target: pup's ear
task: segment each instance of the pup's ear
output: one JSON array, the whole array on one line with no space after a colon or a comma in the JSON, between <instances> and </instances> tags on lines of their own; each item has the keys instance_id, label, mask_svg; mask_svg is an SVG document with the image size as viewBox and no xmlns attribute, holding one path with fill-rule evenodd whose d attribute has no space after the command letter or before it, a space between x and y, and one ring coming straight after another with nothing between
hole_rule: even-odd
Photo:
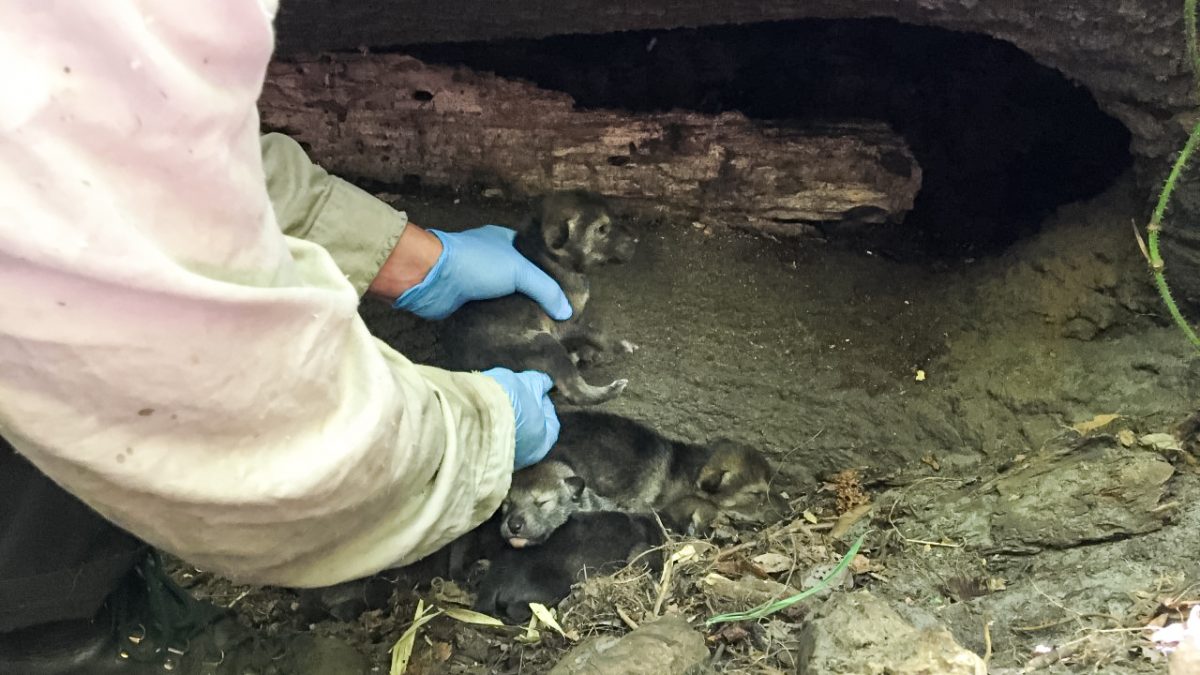
<instances>
[{"instance_id":1,"label":"pup's ear","mask_svg":"<svg viewBox=\"0 0 1200 675\"><path fill-rule=\"evenodd\" d=\"M726 470L709 467L705 467L701 472L697 481L697 486L706 492L711 493L716 493L720 491L725 484L731 472Z\"/></svg>"},{"instance_id":2,"label":"pup's ear","mask_svg":"<svg viewBox=\"0 0 1200 675\"><path fill-rule=\"evenodd\" d=\"M564 219L559 215L552 215L552 217L542 219L540 224L544 242L549 250L556 252L562 252L570 239L572 231L577 222L577 214L569 219Z\"/></svg>"},{"instance_id":3,"label":"pup's ear","mask_svg":"<svg viewBox=\"0 0 1200 675\"><path fill-rule=\"evenodd\" d=\"M573 501L578 501L586 485L584 479L578 476L570 476L563 479L569 490Z\"/></svg>"}]
</instances>

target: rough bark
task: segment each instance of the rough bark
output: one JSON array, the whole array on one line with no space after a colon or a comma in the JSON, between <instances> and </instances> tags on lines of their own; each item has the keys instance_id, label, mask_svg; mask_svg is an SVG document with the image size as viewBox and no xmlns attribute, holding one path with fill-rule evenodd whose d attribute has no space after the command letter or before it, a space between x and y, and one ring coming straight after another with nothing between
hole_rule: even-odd
<instances>
[{"instance_id":1,"label":"rough bark","mask_svg":"<svg viewBox=\"0 0 1200 675\"><path fill-rule=\"evenodd\" d=\"M576 111L570 96L463 69L427 65L403 55L340 56L273 63L260 104L264 127L283 130L309 146L314 157L335 173L399 183L405 175L419 175L422 182L443 185L479 184L503 189L513 197L527 197L555 189L584 188L616 198L629 210L786 233L801 233L813 223L839 221L879 223L900 221L920 188L921 171L902 139L877 122L850 122L800 129L755 124L735 112L715 116L679 112L643 116L611 111Z\"/></svg>"}]
</instances>

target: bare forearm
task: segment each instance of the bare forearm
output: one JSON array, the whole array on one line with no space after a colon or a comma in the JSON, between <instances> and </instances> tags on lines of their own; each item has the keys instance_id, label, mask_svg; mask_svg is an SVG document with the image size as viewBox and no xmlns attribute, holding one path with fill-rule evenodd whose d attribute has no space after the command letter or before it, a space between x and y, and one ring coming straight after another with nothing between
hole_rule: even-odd
<instances>
[{"instance_id":1,"label":"bare forearm","mask_svg":"<svg viewBox=\"0 0 1200 675\"><path fill-rule=\"evenodd\" d=\"M368 293L390 303L394 301L407 290L424 280L437 261L443 250L441 242L437 237L416 225L409 222L397 244L368 287Z\"/></svg>"}]
</instances>

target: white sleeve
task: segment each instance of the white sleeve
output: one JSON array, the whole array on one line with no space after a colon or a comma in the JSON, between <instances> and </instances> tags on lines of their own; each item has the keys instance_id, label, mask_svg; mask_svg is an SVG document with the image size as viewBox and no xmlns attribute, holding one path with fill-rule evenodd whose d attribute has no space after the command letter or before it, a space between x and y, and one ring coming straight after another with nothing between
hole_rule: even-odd
<instances>
[{"instance_id":1,"label":"white sleeve","mask_svg":"<svg viewBox=\"0 0 1200 675\"><path fill-rule=\"evenodd\" d=\"M330 584L424 556L490 515L506 491L513 460L513 418L505 392L485 377L416 366L372 337L357 314L358 295L323 247L281 234L265 187L256 104L273 44L273 4L236 0L101 0L73 3L9 0L0 4L0 293L0 433L44 472L118 525L190 562L247 581L298 586Z\"/></svg>"}]
</instances>

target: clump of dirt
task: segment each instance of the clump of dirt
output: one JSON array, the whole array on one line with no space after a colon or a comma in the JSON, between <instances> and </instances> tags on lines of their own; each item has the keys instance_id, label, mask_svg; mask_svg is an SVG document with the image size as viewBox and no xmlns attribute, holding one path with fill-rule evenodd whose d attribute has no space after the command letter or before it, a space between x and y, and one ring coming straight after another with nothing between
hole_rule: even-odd
<instances>
[{"instance_id":1,"label":"clump of dirt","mask_svg":"<svg viewBox=\"0 0 1200 675\"><path fill-rule=\"evenodd\" d=\"M680 614L704 634L718 672L792 672L815 663L819 635L836 635L847 591L864 588L918 636L942 634L988 662L989 672L1160 672L1142 627L1200 601L1200 484L1193 458L1199 424L1186 421L1200 399L1196 362L1154 297L1128 226L1141 207L1126 180L1092 202L1061 208L1039 235L989 259L902 261L836 241L781 242L732 231L673 223L644 223L641 249L632 264L597 275L591 302L613 335L637 343L642 349L585 375L597 381L627 376L630 388L605 408L646 421L666 434L696 442L724 435L768 452L778 470L771 487L783 499L775 522L720 524L712 540L671 540L667 553L693 550L674 564L669 580L634 568L612 578L587 579L559 609L562 626L572 638L626 632L662 613ZM392 602L351 622L303 616L296 594L285 590L239 588L180 566L176 577L267 630L307 630L350 638L387 670L389 648L411 621L418 594L441 608L469 602L470 583L421 585L397 575ZM409 672L545 672L575 642L544 628L536 645L517 641L524 629L474 626L442 616L423 627ZM418 194L395 198L419 224L450 229L517 222L519 206L465 196ZM379 305L364 304L363 313L375 332L417 362L438 362L437 336L429 326ZM829 574L855 537L867 534L860 557L822 592L765 620L703 627L704 619L809 589Z\"/></svg>"},{"instance_id":2,"label":"clump of dirt","mask_svg":"<svg viewBox=\"0 0 1200 675\"><path fill-rule=\"evenodd\" d=\"M854 469L847 469L834 474L826 485L836 496L836 507L837 513L842 514L850 511L869 502L869 498L861 485L861 477L858 471Z\"/></svg>"}]
</instances>

